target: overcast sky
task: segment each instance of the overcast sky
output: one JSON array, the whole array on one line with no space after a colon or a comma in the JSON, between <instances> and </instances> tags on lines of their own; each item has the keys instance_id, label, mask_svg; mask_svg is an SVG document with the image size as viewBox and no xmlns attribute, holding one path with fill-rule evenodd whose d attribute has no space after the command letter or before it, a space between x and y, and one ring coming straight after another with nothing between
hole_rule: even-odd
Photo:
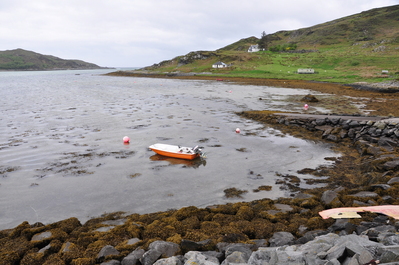
<instances>
[{"instance_id":1,"label":"overcast sky","mask_svg":"<svg viewBox=\"0 0 399 265\"><path fill-rule=\"evenodd\" d=\"M252 0L248 1L238 0L58 0L0 0L0 50L8 50L20 48L48 55L52 55L65 59L79 59L107 67L141 67L150 65L198 50L216 50L244 38L255 36L259 38L264 30L268 34L283 30L292 30L311 26L375 8L399 4L399 0Z\"/></svg>"}]
</instances>

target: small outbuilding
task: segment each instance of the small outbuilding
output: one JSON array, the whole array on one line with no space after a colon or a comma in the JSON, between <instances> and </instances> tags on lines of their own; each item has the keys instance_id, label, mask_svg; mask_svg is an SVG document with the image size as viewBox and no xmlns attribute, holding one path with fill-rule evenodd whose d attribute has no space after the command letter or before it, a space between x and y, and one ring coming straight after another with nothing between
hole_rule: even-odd
<instances>
[{"instance_id":1,"label":"small outbuilding","mask_svg":"<svg viewBox=\"0 0 399 265\"><path fill-rule=\"evenodd\" d=\"M297 72L299 74L313 74L315 73L314 69L308 68L304 69L298 69Z\"/></svg>"},{"instance_id":2,"label":"small outbuilding","mask_svg":"<svg viewBox=\"0 0 399 265\"><path fill-rule=\"evenodd\" d=\"M212 68L223 68L227 67L227 64L224 63L219 61L219 62L214 63L212 66Z\"/></svg>"}]
</instances>

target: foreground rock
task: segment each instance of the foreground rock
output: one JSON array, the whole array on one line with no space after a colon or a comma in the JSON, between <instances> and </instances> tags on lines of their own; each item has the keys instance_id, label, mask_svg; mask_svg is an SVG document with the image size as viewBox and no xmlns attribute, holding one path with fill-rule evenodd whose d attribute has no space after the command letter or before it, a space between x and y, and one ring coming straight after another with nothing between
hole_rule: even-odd
<instances>
[{"instance_id":1,"label":"foreground rock","mask_svg":"<svg viewBox=\"0 0 399 265\"><path fill-rule=\"evenodd\" d=\"M5 251L9 246L3 244L1 251L1 264L96 264L133 265L137 264L148 265L156 264L161 265L206 264L210 265L247 264L255 265L304 264L343 264L360 265L368 262L373 259L378 259L383 264L399 264L399 236L398 232L399 222L392 222L388 217L379 215L369 222L363 221L356 225L345 219L337 219L328 229L310 231L297 238L291 232L274 232L269 241L266 239L248 240L242 243L219 242L215 245L210 244L212 240L207 240L200 242L191 241L192 250L187 250L188 241L180 240L180 244L159 240L146 244L144 240L137 238L131 238L124 241L117 240L116 234L128 228L129 219L124 218L118 220L119 225L115 226L116 231L102 232L90 232L86 224L82 226L74 219L69 219L56 224L41 227L51 230L31 235L36 231L42 230L25 223L9 232L7 239L8 243L12 245L12 250ZM97 224L107 224L107 220ZM73 238L74 233L78 238Z\"/></svg>"}]
</instances>

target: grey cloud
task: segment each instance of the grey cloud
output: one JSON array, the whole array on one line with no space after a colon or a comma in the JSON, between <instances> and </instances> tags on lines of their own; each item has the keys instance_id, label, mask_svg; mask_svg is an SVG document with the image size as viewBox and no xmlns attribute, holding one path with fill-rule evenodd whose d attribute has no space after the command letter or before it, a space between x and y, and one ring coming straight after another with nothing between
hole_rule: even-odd
<instances>
[{"instance_id":1,"label":"grey cloud","mask_svg":"<svg viewBox=\"0 0 399 265\"><path fill-rule=\"evenodd\" d=\"M252 36L259 37L262 31L272 33L282 30L290 30L310 26L375 8L398 4L399 0L331 0L327 1L311 0L282 0L278 1L254 0L249 3L236 0L200 0L196 1L176 0L116 0L112 1L100 0L72 0L66 1L38 0L34 1L12 0L3 0L0 4L0 25L9 25L0 27L0 50L22 48L67 59L80 59L104 66L145 66L195 50L215 50L240 39Z\"/></svg>"}]
</instances>

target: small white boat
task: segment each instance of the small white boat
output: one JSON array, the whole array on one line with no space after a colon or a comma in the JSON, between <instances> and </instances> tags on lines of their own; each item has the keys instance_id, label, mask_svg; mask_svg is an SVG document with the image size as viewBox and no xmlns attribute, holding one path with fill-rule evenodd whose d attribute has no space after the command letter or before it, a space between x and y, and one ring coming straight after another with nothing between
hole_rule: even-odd
<instances>
[{"instance_id":1,"label":"small white boat","mask_svg":"<svg viewBox=\"0 0 399 265\"><path fill-rule=\"evenodd\" d=\"M151 150L160 155L170 157L178 158L183 159L192 160L203 155L202 151L203 147L195 146L194 148L178 146L179 145L173 145L157 143L150 146L149 147Z\"/></svg>"}]
</instances>

